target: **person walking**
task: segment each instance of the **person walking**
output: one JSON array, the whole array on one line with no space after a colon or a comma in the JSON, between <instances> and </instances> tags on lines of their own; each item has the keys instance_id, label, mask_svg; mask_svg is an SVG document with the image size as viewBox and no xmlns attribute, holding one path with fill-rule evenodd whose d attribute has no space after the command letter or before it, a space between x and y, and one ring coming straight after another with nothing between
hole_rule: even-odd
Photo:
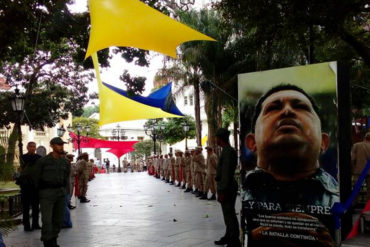
<instances>
[{"instance_id":1,"label":"person walking","mask_svg":"<svg viewBox=\"0 0 370 247\"><path fill-rule=\"evenodd\" d=\"M240 247L239 232L239 226L238 221L235 210L235 205L237 194L238 184L234 177L235 171L237 164L237 154L234 148L231 147L229 141L229 136L230 132L224 128L219 128L216 133L216 139L217 145L221 147L222 151L219 158L216 175L217 189L218 198L217 199L221 206L226 227L226 233L220 240L213 242L217 245L223 245L227 244L227 247Z\"/></svg>"},{"instance_id":2,"label":"person walking","mask_svg":"<svg viewBox=\"0 0 370 247\"><path fill-rule=\"evenodd\" d=\"M22 222L24 227L24 231L31 231L35 229L42 229L39 225L39 205L38 192L30 174L36 163L41 157L40 155L36 154L36 142L28 142L27 147L27 153L21 156L21 170L20 177L17 179L21 189L21 197L23 218ZM31 206L32 210L32 228L30 222L30 216L29 212Z\"/></svg>"},{"instance_id":3,"label":"person walking","mask_svg":"<svg viewBox=\"0 0 370 247\"><path fill-rule=\"evenodd\" d=\"M39 191L40 208L42 219L41 241L43 241L45 247L57 247L57 238L63 223L66 196L69 190L70 167L69 162L65 157L64 146L65 142L59 137L51 138L50 145L53 151L37 161L32 176Z\"/></svg>"}]
</instances>

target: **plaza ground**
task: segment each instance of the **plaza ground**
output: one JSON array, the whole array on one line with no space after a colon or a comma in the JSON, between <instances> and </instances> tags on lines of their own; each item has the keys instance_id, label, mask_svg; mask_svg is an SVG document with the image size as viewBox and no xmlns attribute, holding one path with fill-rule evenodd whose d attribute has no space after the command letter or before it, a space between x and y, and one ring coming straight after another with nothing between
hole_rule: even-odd
<instances>
[{"instance_id":1,"label":"plaza ground","mask_svg":"<svg viewBox=\"0 0 370 247\"><path fill-rule=\"evenodd\" d=\"M220 204L216 201L210 201L200 200L190 193L184 193L184 190L175 187L142 172L143 173L122 173L98 174L94 180L89 182L88 197L92 201L83 205L76 201L77 208L71 211L73 228L62 229L57 242L63 247L108 247L113 246L136 247L141 246L156 247L164 246L168 247L177 246L183 247L192 246L206 247L214 246L213 241L219 239L224 233L225 229ZM40 239L40 231L24 232L21 225L16 230L4 238L7 247L38 247L43 245ZM240 209L239 197L236 205L238 213Z\"/></svg>"}]
</instances>

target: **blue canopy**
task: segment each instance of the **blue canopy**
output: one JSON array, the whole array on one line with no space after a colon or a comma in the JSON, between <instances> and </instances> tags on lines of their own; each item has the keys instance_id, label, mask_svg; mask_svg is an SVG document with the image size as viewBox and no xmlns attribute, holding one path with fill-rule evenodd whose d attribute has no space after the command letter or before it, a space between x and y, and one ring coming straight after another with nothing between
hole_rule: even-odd
<instances>
[{"instance_id":1,"label":"blue canopy","mask_svg":"<svg viewBox=\"0 0 370 247\"><path fill-rule=\"evenodd\" d=\"M139 96L139 95L131 97L127 95L127 91L117 88L104 82L103 81L103 85L107 87L117 93L125 97L143 104L150 106L159 108L164 111L170 113L181 116L185 115L178 109L173 100L172 95L171 88L172 90L172 83L169 83L161 88L153 92L149 95L147 97Z\"/></svg>"}]
</instances>

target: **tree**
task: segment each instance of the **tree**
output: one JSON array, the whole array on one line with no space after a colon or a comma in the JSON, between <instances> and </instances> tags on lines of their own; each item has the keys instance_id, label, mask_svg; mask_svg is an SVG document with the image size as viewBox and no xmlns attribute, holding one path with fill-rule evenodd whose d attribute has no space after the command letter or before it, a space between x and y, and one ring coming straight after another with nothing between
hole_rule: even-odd
<instances>
[{"instance_id":1,"label":"tree","mask_svg":"<svg viewBox=\"0 0 370 247\"><path fill-rule=\"evenodd\" d=\"M92 106L88 106L83 108L83 112L82 117L86 117L86 118L90 117L93 113L99 113L99 105L94 105Z\"/></svg>"},{"instance_id":2,"label":"tree","mask_svg":"<svg viewBox=\"0 0 370 247\"><path fill-rule=\"evenodd\" d=\"M215 11L205 10L204 9L198 12L195 11L183 12L179 15L181 20L187 24L216 39L218 42L188 42L181 46L181 53L182 61L196 67L199 74L198 87L200 84L205 96L205 110L207 115L208 129L208 136L214 136L216 131L222 124L222 114L225 106L229 104L236 108L235 99L237 94L236 85L236 75L242 71L249 68L249 62L247 54L241 54L238 47L235 44L235 40L233 30L230 25L224 23L222 19ZM213 138L209 138L208 145L215 145ZM226 90L231 97L225 94Z\"/></svg>"},{"instance_id":3,"label":"tree","mask_svg":"<svg viewBox=\"0 0 370 247\"><path fill-rule=\"evenodd\" d=\"M314 62L314 47L321 44L317 42L317 35L321 36L321 33L325 33L330 39L335 38L340 39L357 52L357 53L369 67L370 63L370 40L368 25L369 12L368 1L364 0L356 0L350 1L342 0L338 1L328 0L319 1L315 0L293 1L295 0L261 1L252 0L242 1L222 0L214 5L222 12L225 19L243 26L243 31L254 30L256 38L264 37L263 40L267 40L267 38L284 41L287 44L294 44L294 41L303 48L309 61ZM265 44L261 42L261 46Z\"/></svg>"},{"instance_id":4,"label":"tree","mask_svg":"<svg viewBox=\"0 0 370 247\"><path fill-rule=\"evenodd\" d=\"M195 137L196 131L194 119L190 116L186 116L183 118L171 118L165 123L165 127L163 136L164 142L168 143L172 145L185 139L185 137L190 139ZM186 122L190 127L188 132L186 134L183 127Z\"/></svg>"},{"instance_id":5,"label":"tree","mask_svg":"<svg viewBox=\"0 0 370 247\"><path fill-rule=\"evenodd\" d=\"M151 156L152 152L154 152L154 142L151 140L144 140L133 145L133 146L135 149L136 150L132 152L132 156L133 156L135 160L139 158L145 158ZM159 150L159 145L160 144L156 143L156 149Z\"/></svg>"},{"instance_id":6,"label":"tree","mask_svg":"<svg viewBox=\"0 0 370 247\"><path fill-rule=\"evenodd\" d=\"M99 132L99 129L98 120L89 118L81 117L75 117L74 119L73 117L72 126L73 132L77 133L77 127L76 127L79 123L82 127L89 126L90 128L90 130L88 134L85 129L82 130L80 134L84 136L88 136L93 138L104 139L106 138L102 136L101 136Z\"/></svg>"}]
</instances>

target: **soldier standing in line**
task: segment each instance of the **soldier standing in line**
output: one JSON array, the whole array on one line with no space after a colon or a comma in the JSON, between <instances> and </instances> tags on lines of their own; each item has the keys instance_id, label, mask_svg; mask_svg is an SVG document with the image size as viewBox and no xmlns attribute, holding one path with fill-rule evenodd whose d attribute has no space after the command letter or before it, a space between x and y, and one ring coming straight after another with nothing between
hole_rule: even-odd
<instances>
[{"instance_id":1,"label":"soldier standing in line","mask_svg":"<svg viewBox=\"0 0 370 247\"><path fill-rule=\"evenodd\" d=\"M196 188L190 193L194 194L197 194L198 192L198 190L196 178L195 166L194 163L195 149L191 149L190 152L190 164L191 178L191 182L194 188ZM192 187L191 189L193 189Z\"/></svg>"},{"instance_id":2,"label":"soldier standing in line","mask_svg":"<svg viewBox=\"0 0 370 247\"><path fill-rule=\"evenodd\" d=\"M177 184L174 186L178 187L181 186L180 175L180 167L181 159L179 155L180 155L181 151L182 150L175 150L175 154L176 158L175 163L174 169L175 167L175 180L177 180Z\"/></svg>"},{"instance_id":3,"label":"soldier standing in line","mask_svg":"<svg viewBox=\"0 0 370 247\"><path fill-rule=\"evenodd\" d=\"M77 164L73 163L74 155L72 154L67 154L66 156L70 163L70 182L69 195L69 199L68 208L72 210L73 209L75 209L75 205L74 207L71 203L71 198L72 198L75 185L75 181L77 173L77 170L76 165Z\"/></svg>"},{"instance_id":4,"label":"soldier standing in line","mask_svg":"<svg viewBox=\"0 0 370 247\"><path fill-rule=\"evenodd\" d=\"M124 173L127 173L127 165L128 163L127 158L123 158L125 159L121 162L123 163L122 166L123 164L123 169Z\"/></svg>"},{"instance_id":5,"label":"soldier standing in line","mask_svg":"<svg viewBox=\"0 0 370 247\"><path fill-rule=\"evenodd\" d=\"M39 159L36 164L32 174L32 177L39 191L40 206L42 221L41 241L43 241L45 247L57 247L57 238L63 223L63 221L65 210L65 200L69 189L70 167L69 162L65 157L64 146L65 142L59 137L56 137L50 140L50 145L53 151L44 157Z\"/></svg>"},{"instance_id":6,"label":"soldier standing in line","mask_svg":"<svg viewBox=\"0 0 370 247\"><path fill-rule=\"evenodd\" d=\"M185 178L186 176L185 183L183 184L187 184L187 187L185 191L183 192L191 192L192 190L192 183L191 166L191 161L190 152L191 151L187 150L185 152L184 162L185 168Z\"/></svg>"},{"instance_id":7,"label":"soldier standing in line","mask_svg":"<svg viewBox=\"0 0 370 247\"><path fill-rule=\"evenodd\" d=\"M186 182L185 165L185 157L183 157L183 153L180 149L179 157L181 158L180 161L181 161L180 164L180 183L182 182L183 184L181 188L184 189L186 189Z\"/></svg>"},{"instance_id":8,"label":"soldier standing in line","mask_svg":"<svg viewBox=\"0 0 370 247\"><path fill-rule=\"evenodd\" d=\"M91 201L86 198L87 189L88 185L87 185L90 173L90 170L88 162L88 153L83 153L79 156L79 160L76 165L77 167L77 171L79 178L79 198L81 203L87 203Z\"/></svg>"},{"instance_id":9,"label":"soldier standing in line","mask_svg":"<svg viewBox=\"0 0 370 247\"><path fill-rule=\"evenodd\" d=\"M170 184L175 185L176 185L175 182L176 173L175 172L175 166L176 160L172 153L169 153L171 168L171 180Z\"/></svg>"},{"instance_id":10,"label":"soldier standing in line","mask_svg":"<svg viewBox=\"0 0 370 247\"><path fill-rule=\"evenodd\" d=\"M196 195L197 197L201 197L205 195L206 194L204 190L204 180L203 176L205 168L205 161L204 157L202 153L202 148L201 146L197 146L195 150L195 154L193 160L195 169L197 188L198 188L198 192Z\"/></svg>"},{"instance_id":11,"label":"soldier standing in line","mask_svg":"<svg viewBox=\"0 0 370 247\"><path fill-rule=\"evenodd\" d=\"M163 166L164 178L165 182L167 182L168 174L168 155L166 154L164 155L163 156Z\"/></svg>"},{"instance_id":12,"label":"soldier standing in line","mask_svg":"<svg viewBox=\"0 0 370 247\"><path fill-rule=\"evenodd\" d=\"M207 200L215 200L216 198L216 187L215 180L217 165L218 159L217 155L213 152L213 148L211 147L206 147L207 152L207 156L206 169L207 170L205 191L208 192L209 188L211 190L212 196Z\"/></svg>"}]
</instances>

